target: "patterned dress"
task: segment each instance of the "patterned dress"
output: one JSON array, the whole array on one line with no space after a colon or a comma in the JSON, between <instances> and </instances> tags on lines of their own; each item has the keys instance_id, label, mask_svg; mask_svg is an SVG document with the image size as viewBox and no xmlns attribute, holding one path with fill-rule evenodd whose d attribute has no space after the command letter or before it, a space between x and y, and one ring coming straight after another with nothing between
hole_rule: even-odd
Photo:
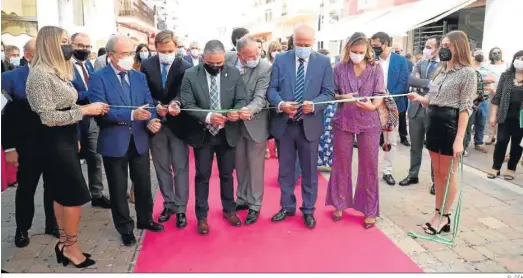
<instances>
[{"instance_id":1,"label":"patterned dress","mask_svg":"<svg viewBox=\"0 0 523 278\"><path fill-rule=\"evenodd\" d=\"M334 117L337 106L337 104L335 103L328 106L324 111L324 133L320 138L320 142L318 150L318 167L326 167L331 168L332 166L333 141L332 134L332 127L331 122L333 117Z\"/></svg>"},{"instance_id":2,"label":"patterned dress","mask_svg":"<svg viewBox=\"0 0 523 278\"><path fill-rule=\"evenodd\" d=\"M348 208L352 208L363 213L367 217L379 217L378 170L379 140L381 131L379 116L377 111L367 112L360 109L351 103L338 104L335 115L332 120L333 134L333 163L327 192L326 205L335 207L336 210L342 211ZM381 65L367 65L366 69L356 78L352 63L340 63L335 66L334 73L335 90L342 94L357 92L360 97L381 95L385 92L383 72ZM352 160L353 154L353 142L356 137L358 142L358 174L355 194L353 198Z\"/></svg>"}]
</instances>

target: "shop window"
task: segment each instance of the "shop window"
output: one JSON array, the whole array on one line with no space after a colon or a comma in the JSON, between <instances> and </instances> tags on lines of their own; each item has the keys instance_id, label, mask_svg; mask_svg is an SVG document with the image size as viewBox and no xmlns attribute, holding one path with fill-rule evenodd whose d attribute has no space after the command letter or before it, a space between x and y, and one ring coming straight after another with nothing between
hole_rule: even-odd
<instances>
[{"instance_id":1,"label":"shop window","mask_svg":"<svg viewBox=\"0 0 523 278\"><path fill-rule=\"evenodd\" d=\"M2 10L1 11L1 30L2 34L9 34L13 36L18 36L22 34L26 34L32 37L36 36L38 30L36 0L19 0L15 1L11 0L2 0L1 3Z\"/></svg>"},{"instance_id":2,"label":"shop window","mask_svg":"<svg viewBox=\"0 0 523 278\"><path fill-rule=\"evenodd\" d=\"M485 17L485 6L481 7L478 7L460 10L459 13L458 29L466 33L469 39L470 43L472 49L477 48L481 48L483 39L483 33Z\"/></svg>"}]
</instances>

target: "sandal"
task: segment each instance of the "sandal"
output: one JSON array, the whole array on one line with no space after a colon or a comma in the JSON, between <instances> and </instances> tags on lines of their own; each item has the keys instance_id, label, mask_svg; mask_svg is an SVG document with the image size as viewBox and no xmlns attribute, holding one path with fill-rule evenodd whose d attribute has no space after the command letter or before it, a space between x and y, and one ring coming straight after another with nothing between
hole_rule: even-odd
<instances>
[{"instance_id":1,"label":"sandal","mask_svg":"<svg viewBox=\"0 0 523 278\"><path fill-rule=\"evenodd\" d=\"M490 179L494 179L499 176L500 176L500 171L498 170L492 169L490 173L487 174L487 178Z\"/></svg>"},{"instance_id":2,"label":"sandal","mask_svg":"<svg viewBox=\"0 0 523 278\"><path fill-rule=\"evenodd\" d=\"M332 215L332 220L335 222L337 222L341 220L343 216L343 211L340 211L336 210ZM339 212L339 215L336 214Z\"/></svg>"},{"instance_id":3,"label":"sandal","mask_svg":"<svg viewBox=\"0 0 523 278\"><path fill-rule=\"evenodd\" d=\"M366 217L364 221L364 227L365 229L369 229L375 226L376 222L376 218Z\"/></svg>"},{"instance_id":4,"label":"sandal","mask_svg":"<svg viewBox=\"0 0 523 278\"><path fill-rule=\"evenodd\" d=\"M438 230L434 229L430 223L426 223L427 227L427 228L425 231L426 234L434 235L441 234L441 232L446 232L446 233L450 232L450 226L451 222L450 217L451 214L450 213L448 214L443 214L442 216L447 218L447 220L448 222L437 231ZM437 210L439 215L441 215L441 211Z\"/></svg>"},{"instance_id":5,"label":"sandal","mask_svg":"<svg viewBox=\"0 0 523 278\"><path fill-rule=\"evenodd\" d=\"M514 180L515 176L515 171L511 170L507 170L503 175L503 178L508 181Z\"/></svg>"},{"instance_id":6,"label":"sandal","mask_svg":"<svg viewBox=\"0 0 523 278\"><path fill-rule=\"evenodd\" d=\"M496 142L496 138L492 138L492 139L484 144L489 145L491 145L495 143Z\"/></svg>"},{"instance_id":7,"label":"sandal","mask_svg":"<svg viewBox=\"0 0 523 278\"><path fill-rule=\"evenodd\" d=\"M265 157L266 159L270 159L271 157L270 150L268 149L266 149Z\"/></svg>"},{"instance_id":8,"label":"sandal","mask_svg":"<svg viewBox=\"0 0 523 278\"><path fill-rule=\"evenodd\" d=\"M430 222L426 222L424 226L422 226L423 231L424 230L431 229L432 227L432 226ZM436 208L435 207L435 211L439 214L440 213L440 209Z\"/></svg>"}]
</instances>

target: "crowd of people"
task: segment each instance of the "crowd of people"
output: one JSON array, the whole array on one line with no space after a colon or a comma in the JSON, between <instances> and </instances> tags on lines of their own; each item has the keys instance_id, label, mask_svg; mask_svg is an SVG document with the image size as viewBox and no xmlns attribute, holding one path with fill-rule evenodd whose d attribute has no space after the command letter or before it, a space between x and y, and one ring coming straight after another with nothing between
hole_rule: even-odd
<instances>
[{"instance_id":1,"label":"crowd of people","mask_svg":"<svg viewBox=\"0 0 523 278\"><path fill-rule=\"evenodd\" d=\"M208 235L209 187L213 161L217 159L223 219L232 226L251 225L257 222L263 204L265 160L275 154L278 158L278 180L281 192L280 209L270 220L277 223L297 214L295 187L300 175L302 202L300 207L305 227L316 227L315 211L318 193L318 169L331 171L325 204L334 208L332 221L342 220L345 209L352 208L365 214L363 225L366 229L374 228L379 212L379 155L383 151L382 179L391 186L397 184L393 176L398 142L410 147L410 167L407 177L398 183L402 186L417 184L424 146L429 150L432 168L432 192L435 196L435 212L423 228L428 235L451 231L450 214L458 187L454 173L449 170L465 152L473 136L476 151L486 152L484 144L496 143L490 179L499 176L509 143L508 169L502 177L511 180L522 154L520 121L523 101L523 51L517 52L509 65L504 63L500 48L491 49L487 63L481 49L471 50L466 34L460 31L428 38L419 62L393 48L391 36L381 31L369 37L359 31L348 38L341 53L332 64L327 49L314 51L315 31L310 26L300 25L287 42L271 41L267 48L244 28L235 28L231 37L234 48L228 52L219 40L209 40L202 50L196 41L186 47L180 44L173 32L164 30L155 36L154 50L146 44L134 45L126 35L113 35L95 56L88 34L76 33L71 36L62 28L50 26L41 28L36 38L27 42L22 53L14 46L2 46L2 95L9 100L2 112L2 142L6 165L17 168L15 245L27 247L34 213L34 195L41 175L44 182L45 233L59 238L55 248L57 262L82 268L95 264L90 254L83 253L77 243L81 206L89 202L92 206L111 209L113 222L125 246L135 245L135 223L129 212L128 198L136 204L136 228L161 233L165 223L175 216L175 227L184 228L190 223L186 214L189 196L189 151L194 150L196 231ZM153 218L150 165L152 159L163 201L163 209L157 220ZM352 156L358 150L357 183L353 185ZM106 174L109 197L103 195L102 166ZM82 173L81 159L85 159L88 171L87 182ZM244 221L236 214L240 209L249 211ZM234 170L238 186L234 195ZM491 135L486 143L483 139L485 133Z\"/></svg>"}]
</instances>

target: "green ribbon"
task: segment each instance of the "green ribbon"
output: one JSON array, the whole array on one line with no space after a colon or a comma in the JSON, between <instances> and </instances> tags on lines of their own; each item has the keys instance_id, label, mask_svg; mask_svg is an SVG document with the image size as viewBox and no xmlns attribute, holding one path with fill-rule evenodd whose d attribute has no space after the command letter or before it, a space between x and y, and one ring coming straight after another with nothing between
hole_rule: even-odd
<instances>
[{"instance_id":1,"label":"green ribbon","mask_svg":"<svg viewBox=\"0 0 523 278\"><path fill-rule=\"evenodd\" d=\"M443 236L440 234L432 235L424 233L425 234L418 234L412 231L408 231L408 235L413 238L419 238L430 241L443 244L449 245L453 245L459 229L459 225L461 212L462 200L463 176L463 158L461 155L458 159L458 166L460 170L460 175L459 192L457 204L455 212L453 225L452 230L452 234L450 238ZM454 173L454 163L455 159L452 159L446 184L445 192L442 206L437 228L439 228L441 224L446 205L450 184L451 175Z\"/></svg>"}]
</instances>

